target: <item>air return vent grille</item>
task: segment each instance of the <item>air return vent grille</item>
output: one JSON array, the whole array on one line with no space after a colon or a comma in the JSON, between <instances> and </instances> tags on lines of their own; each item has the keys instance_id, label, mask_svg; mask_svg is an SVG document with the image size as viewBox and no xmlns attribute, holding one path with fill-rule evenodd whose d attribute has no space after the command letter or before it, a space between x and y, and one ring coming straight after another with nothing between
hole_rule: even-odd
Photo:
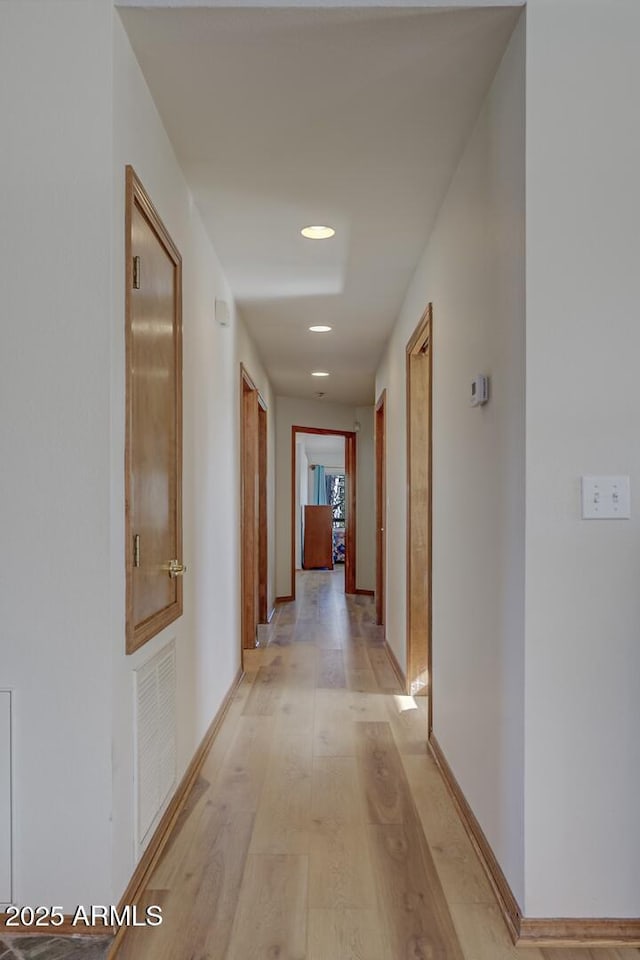
<instances>
[{"instance_id":1,"label":"air return vent grille","mask_svg":"<svg viewBox=\"0 0 640 960\"><path fill-rule=\"evenodd\" d=\"M135 759L137 807L137 844L143 846L165 802L175 786L176 778L176 689L175 646L172 640L168 645L135 672L135 702L136 706L135 729L136 754Z\"/></svg>"}]
</instances>

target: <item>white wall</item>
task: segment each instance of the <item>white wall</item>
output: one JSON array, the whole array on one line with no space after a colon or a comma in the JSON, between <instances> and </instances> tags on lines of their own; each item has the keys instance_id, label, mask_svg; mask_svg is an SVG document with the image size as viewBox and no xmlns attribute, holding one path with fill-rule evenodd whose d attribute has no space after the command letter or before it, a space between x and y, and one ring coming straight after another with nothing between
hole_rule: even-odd
<instances>
[{"instance_id":1,"label":"white wall","mask_svg":"<svg viewBox=\"0 0 640 960\"><path fill-rule=\"evenodd\" d=\"M526 914L533 916L640 916L640 832L637 821L640 790L640 647L637 628L640 621L640 471L638 367L640 348L638 265L640 261L640 135L636 105L640 81L640 4L635 0L529 0L527 35L527 480L526 711ZM631 521L580 521L579 478L584 473L631 475L633 506Z\"/></svg>"},{"instance_id":2,"label":"white wall","mask_svg":"<svg viewBox=\"0 0 640 960\"><path fill-rule=\"evenodd\" d=\"M433 301L434 329L433 440L433 641L434 731L520 903L524 897L523 799L524 506L524 74L525 31L523 18L515 31L449 189L427 247L419 263L376 380L376 398L386 386L387 458L387 638L401 664L405 664L406 578L406 345L428 302ZM484 408L470 408L468 400L472 378L480 372L491 376L491 402Z\"/></svg>"},{"instance_id":3,"label":"white wall","mask_svg":"<svg viewBox=\"0 0 640 960\"><path fill-rule=\"evenodd\" d=\"M275 455L276 499L276 596L290 596L291 590L291 428L294 424L298 426L352 431L357 420L364 417L367 409L319 400L308 400L278 396L276 400L276 450ZM374 490L374 465L372 453L357 440L357 477L363 485L369 483ZM367 499L358 485L357 496L357 531L360 526L364 530L375 525L375 514L367 504ZM371 582L361 582L360 571L363 564L365 570L370 561L365 552L360 556L357 549L356 564L356 586L365 589L373 589L375 585L375 576Z\"/></svg>"},{"instance_id":4,"label":"white wall","mask_svg":"<svg viewBox=\"0 0 640 960\"><path fill-rule=\"evenodd\" d=\"M239 585L239 365L242 360L268 405L269 467L273 478L274 420L269 382L235 308L225 279L134 56L119 17L114 14L114 218L115 226L113 346L113 517L114 608L118 611L112 635L114 683L113 689L114 821L114 896L120 896L134 868L134 799L132 789L133 758L132 671L172 637L176 638L178 686L178 775L182 774L221 703L240 665ZM124 288L124 164L132 163L183 256L184 450L183 487L184 559L189 569L184 581L184 615L133 655L124 656L123 498L122 453L124 442ZM224 329L214 322L213 307L215 297L230 303L232 323ZM273 482L269 483L270 529L273 533ZM273 584L269 583L269 603L273 603Z\"/></svg>"},{"instance_id":5,"label":"white wall","mask_svg":"<svg viewBox=\"0 0 640 960\"><path fill-rule=\"evenodd\" d=\"M0 137L2 344L0 351L0 492L3 562L0 577L0 686L14 689L14 899L18 903L74 905L111 902L109 859L111 791L109 529L110 388L109 365L111 225L111 11L108 4L7 0L0 4Z\"/></svg>"},{"instance_id":6,"label":"white wall","mask_svg":"<svg viewBox=\"0 0 640 960\"><path fill-rule=\"evenodd\" d=\"M308 457L308 462L317 465L323 466L327 472L336 472L343 475L345 471L345 463L344 456L340 454L330 453L324 454L315 452ZM309 483L313 476L309 475ZM309 470L312 470L309 465Z\"/></svg>"}]
</instances>

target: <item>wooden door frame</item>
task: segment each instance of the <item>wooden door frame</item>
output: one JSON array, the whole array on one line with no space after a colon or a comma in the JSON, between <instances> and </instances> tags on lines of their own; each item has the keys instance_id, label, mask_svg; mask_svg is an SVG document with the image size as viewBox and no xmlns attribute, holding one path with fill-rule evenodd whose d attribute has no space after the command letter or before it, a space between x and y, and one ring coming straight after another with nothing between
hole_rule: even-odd
<instances>
[{"instance_id":1,"label":"wooden door frame","mask_svg":"<svg viewBox=\"0 0 640 960\"><path fill-rule=\"evenodd\" d=\"M133 283L132 224L134 206L138 206L174 266L175 396L176 487L175 492L176 559L183 559L182 502L182 461L183 447L182 424L182 257L133 167L128 164L125 169L125 439L124 462L125 520L125 631L126 653L131 654L163 629L183 614L183 586L181 577L176 577L176 600L136 626L134 621L133 598L133 530L132 526L133 496L132 470L133 456L133 378L132 295Z\"/></svg>"},{"instance_id":2,"label":"wooden door frame","mask_svg":"<svg viewBox=\"0 0 640 960\"><path fill-rule=\"evenodd\" d=\"M428 735L432 729L433 707L432 650L431 622L432 618L432 392L433 370L433 309L429 303L406 347L406 372L407 480L407 598L406 602L407 676L408 693L414 694L422 692L428 694ZM423 411L413 410L413 388L419 368L428 381L426 392L427 408L425 461L412 462L412 442L419 422L424 433ZM426 531L425 556L420 558L416 534L419 530ZM416 677L421 672L424 664L427 672L426 687L415 689ZM414 494L414 486L420 478L427 488L426 498ZM426 641L426 656L423 648ZM427 568L425 576L424 562ZM423 362L426 356L426 367Z\"/></svg>"},{"instance_id":3,"label":"wooden door frame","mask_svg":"<svg viewBox=\"0 0 640 960\"><path fill-rule=\"evenodd\" d=\"M255 648L257 623L266 622L268 559L268 544L266 479L267 461L266 416L267 405L246 368L242 362L240 368L240 557L241 571L241 650ZM248 394L252 397L251 403L255 417L255 427L251 450L247 448L248 436L245 399ZM250 454L252 465L252 482L248 484L246 462ZM261 608L263 599L265 612L263 621Z\"/></svg>"},{"instance_id":4,"label":"wooden door frame","mask_svg":"<svg viewBox=\"0 0 640 960\"><path fill-rule=\"evenodd\" d=\"M384 388L375 406L375 432L376 508L376 581L375 588L376 620L378 625L385 625L386 546L386 392Z\"/></svg>"},{"instance_id":5,"label":"wooden door frame","mask_svg":"<svg viewBox=\"0 0 640 960\"><path fill-rule=\"evenodd\" d=\"M291 595L282 600L295 600L296 593L295 582L295 539L296 517L296 440L298 432L319 435L340 436L345 438L345 474L346 496L345 547L345 594L356 594L356 444L356 432L336 429L316 428L293 425L291 431Z\"/></svg>"},{"instance_id":6,"label":"wooden door frame","mask_svg":"<svg viewBox=\"0 0 640 960\"><path fill-rule=\"evenodd\" d=\"M269 622L268 597L268 497L267 478L268 456L268 428L267 405L262 397L258 392L258 519L259 533L258 556L258 588L259 594L258 623L265 623Z\"/></svg>"}]
</instances>

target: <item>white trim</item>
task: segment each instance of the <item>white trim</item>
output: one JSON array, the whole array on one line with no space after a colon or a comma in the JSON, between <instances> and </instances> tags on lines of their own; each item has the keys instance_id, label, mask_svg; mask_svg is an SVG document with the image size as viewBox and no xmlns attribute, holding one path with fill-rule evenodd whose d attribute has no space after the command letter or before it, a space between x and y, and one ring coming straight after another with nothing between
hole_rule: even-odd
<instances>
[{"instance_id":1,"label":"white trim","mask_svg":"<svg viewBox=\"0 0 640 960\"><path fill-rule=\"evenodd\" d=\"M114 0L114 6L124 8L134 7L147 8L226 8L230 7L265 8L348 8L361 7L412 8L433 8L437 9L460 8L521 7L526 6L526 0L347 0L273 0L233 0L233 4L228 0Z\"/></svg>"}]
</instances>

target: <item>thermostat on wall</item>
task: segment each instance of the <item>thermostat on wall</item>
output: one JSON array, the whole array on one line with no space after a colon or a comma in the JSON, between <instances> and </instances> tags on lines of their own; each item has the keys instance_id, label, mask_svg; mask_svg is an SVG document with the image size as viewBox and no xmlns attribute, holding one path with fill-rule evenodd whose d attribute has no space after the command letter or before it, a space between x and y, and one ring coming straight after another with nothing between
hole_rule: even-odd
<instances>
[{"instance_id":1,"label":"thermostat on wall","mask_svg":"<svg viewBox=\"0 0 640 960\"><path fill-rule=\"evenodd\" d=\"M471 406L485 405L489 398L489 380L487 376L481 375L472 380L470 402Z\"/></svg>"},{"instance_id":2,"label":"thermostat on wall","mask_svg":"<svg viewBox=\"0 0 640 960\"><path fill-rule=\"evenodd\" d=\"M224 301L220 299L215 299L214 309L216 321L223 327L228 327L230 324L230 314L228 304Z\"/></svg>"}]
</instances>

